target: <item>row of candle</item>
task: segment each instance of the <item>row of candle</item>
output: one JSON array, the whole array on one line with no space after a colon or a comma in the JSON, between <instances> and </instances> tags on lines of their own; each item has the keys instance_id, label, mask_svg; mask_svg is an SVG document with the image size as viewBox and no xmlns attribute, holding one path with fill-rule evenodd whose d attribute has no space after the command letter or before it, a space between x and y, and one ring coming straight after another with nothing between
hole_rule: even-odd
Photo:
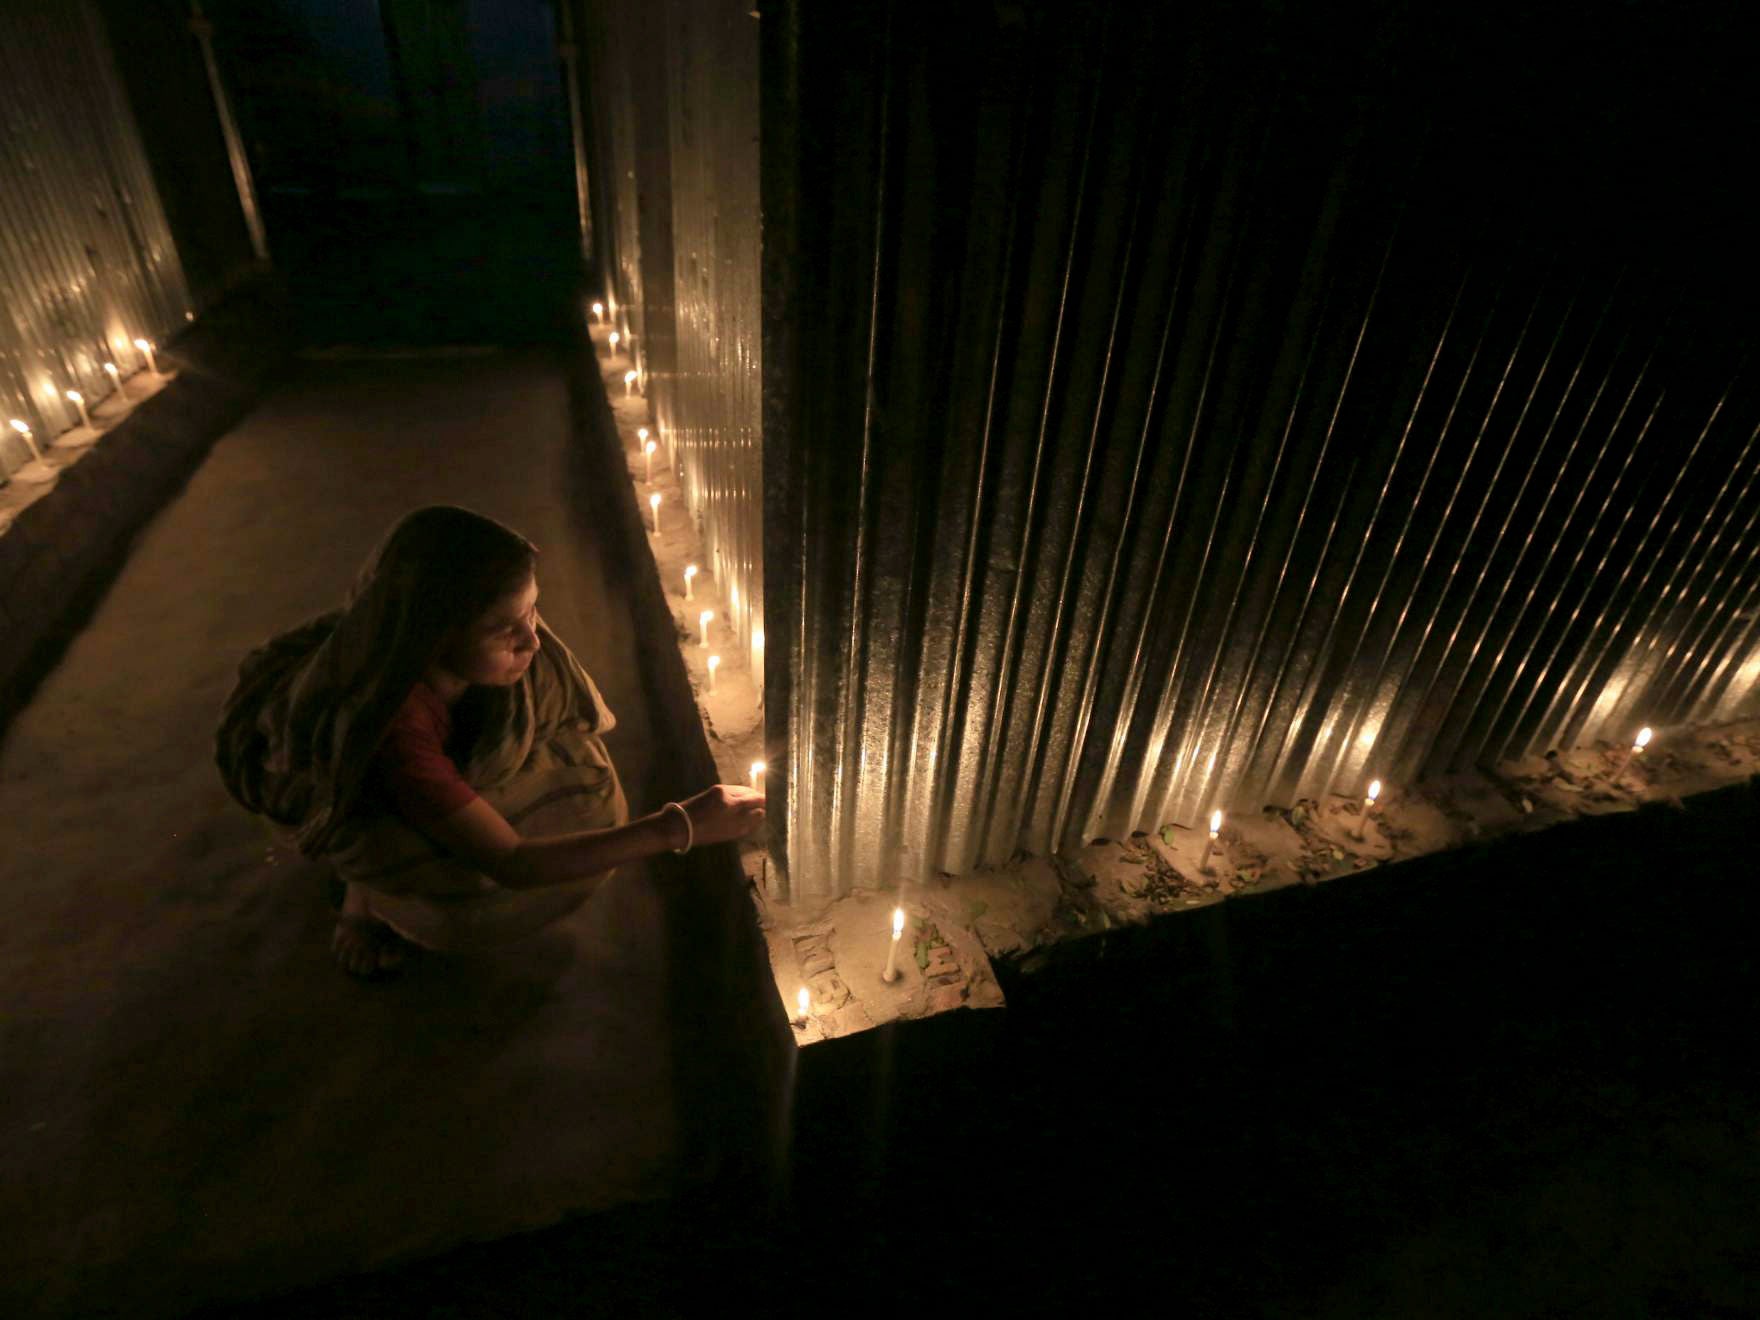
<instances>
[{"instance_id":1,"label":"row of candle","mask_svg":"<svg viewBox=\"0 0 1760 1320\"><path fill-rule=\"evenodd\" d=\"M64 398L76 406L83 426L89 429L93 426L83 393L73 389L63 391ZM129 399L127 387L118 367L114 362L106 361L101 367L111 379L121 398ZM156 345L142 337L133 341L135 347L145 355L149 371L154 375L158 375L155 353ZM10 426L23 437L40 462L42 457L34 442L34 433L28 424L19 419L11 419Z\"/></svg>"}]
</instances>

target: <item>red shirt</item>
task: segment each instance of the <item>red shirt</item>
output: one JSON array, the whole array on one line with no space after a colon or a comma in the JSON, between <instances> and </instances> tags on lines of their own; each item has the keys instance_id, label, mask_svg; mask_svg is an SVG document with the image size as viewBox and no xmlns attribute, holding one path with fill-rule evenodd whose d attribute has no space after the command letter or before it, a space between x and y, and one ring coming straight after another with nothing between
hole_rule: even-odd
<instances>
[{"instance_id":1,"label":"red shirt","mask_svg":"<svg viewBox=\"0 0 1760 1320\"><path fill-rule=\"evenodd\" d=\"M479 797L445 749L452 730L451 713L443 698L424 681L418 680L394 717L376 753L374 767L378 784L395 810L412 824L426 824L443 818Z\"/></svg>"}]
</instances>

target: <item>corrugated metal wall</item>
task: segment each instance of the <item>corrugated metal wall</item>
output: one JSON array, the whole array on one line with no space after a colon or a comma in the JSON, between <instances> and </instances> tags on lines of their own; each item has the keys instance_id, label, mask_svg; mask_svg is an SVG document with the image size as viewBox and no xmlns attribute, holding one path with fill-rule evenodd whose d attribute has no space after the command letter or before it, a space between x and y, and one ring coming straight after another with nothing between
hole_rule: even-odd
<instances>
[{"instance_id":1,"label":"corrugated metal wall","mask_svg":"<svg viewBox=\"0 0 1760 1320\"><path fill-rule=\"evenodd\" d=\"M758 25L749 0L668 0L644 5L586 4L580 16L592 132L596 257L624 331L632 336L662 448L675 464L708 561L730 607L729 623L761 673L764 661L762 553L761 368L759 311Z\"/></svg>"},{"instance_id":2,"label":"corrugated metal wall","mask_svg":"<svg viewBox=\"0 0 1760 1320\"><path fill-rule=\"evenodd\" d=\"M1535 15L1480 7L930 5L898 0L866 7L777 3L763 20L766 381L771 707L786 744L790 876L797 894L839 892L933 869L954 872L1078 841L1385 780L1756 709L1760 401L1736 287L1752 284L1734 186L1734 28L1728 10Z\"/></svg>"},{"instance_id":3,"label":"corrugated metal wall","mask_svg":"<svg viewBox=\"0 0 1760 1320\"><path fill-rule=\"evenodd\" d=\"M21 418L42 442L78 423L78 413L63 393L71 388L96 401L112 388L101 366L110 359L127 375L144 364L133 339L163 340L184 324L189 298L175 245L167 226L100 19L88 0L22 0L0 7L0 267L0 422ZM0 439L0 471L11 472L31 459L25 444L7 427Z\"/></svg>"}]
</instances>

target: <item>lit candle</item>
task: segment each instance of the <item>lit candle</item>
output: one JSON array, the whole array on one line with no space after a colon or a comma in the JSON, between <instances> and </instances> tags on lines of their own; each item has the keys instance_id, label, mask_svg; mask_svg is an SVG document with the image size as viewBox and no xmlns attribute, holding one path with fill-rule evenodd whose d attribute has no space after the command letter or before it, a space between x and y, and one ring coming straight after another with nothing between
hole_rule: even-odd
<instances>
[{"instance_id":1,"label":"lit candle","mask_svg":"<svg viewBox=\"0 0 1760 1320\"><path fill-rule=\"evenodd\" d=\"M688 566L684 569L685 593L687 601L693 599L693 580L698 571L697 566L693 564Z\"/></svg>"},{"instance_id":2,"label":"lit candle","mask_svg":"<svg viewBox=\"0 0 1760 1320\"><path fill-rule=\"evenodd\" d=\"M33 431L24 421L17 419L11 419L10 426L24 439L36 462L42 463L42 454L35 444Z\"/></svg>"},{"instance_id":3,"label":"lit candle","mask_svg":"<svg viewBox=\"0 0 1760 1320\"><path fill-rule=\"evenodd\" d=\"M638 373L633 369L625 372L624 378L626 389L626 398L631 397L633 390L633 385L637 379Z\"/></svg>"},{"instance_id":4,"label":"lit candle","mask_svg":"<svg viewBox=\"0 0 1760 1320\"><path fill-rule=\"evenodd\" d=\"M797 1023L804 1026L808 1021L810 1009L810 996L808 988L804 985L799 988L797 996Z\"/></svg>"},{"instance_id":5,"label":"lit candle","mask_svg":"<svg viewBox=\"0 0 1760 1320\"><path fill-rule=\"evenodd\" d=\"M65 397L77 407L83 426L90 428L92 424L82 393L76 390L69 390L65 392Z\"/></svg>"},{"instance_id":6,"label":"lit candle","mask_svg":"<svg viewBox=\"0 0 1760 1320\"><path fill-rule=\"evenodd\" d=\"M615 356L620 339L620 334L616 331L612 331L609 336L609 343L611 355Z\"/></svg>"},{"instance_id":7,"label":"lit candle","mask_svg":"<svg viewBox=\"0 0 1760 1320\"><path fill-rule=\"evenodd\" d=\"M649 496L649 502L652 515L654 533L658 535L660 531L658 512L662 496L656 492Z\"/></svg>"},{"instance_id":8,"label":"lit candle","mask_svg":"<svg viewBox=\"0 0 1760 1320\"><path fill-rule=\"evenodd\" d=\"M891 944L882 980L888 983L895 981L899 974L896 967L897 952L900 945L904 922L904 914L901 906L893 911Z\"/></svg>"},{"instance_id":9,"label":"lit candle","mask_svg":"<svg viewBox=\"0 0 1760 1320\"><path fill-rule=\"evenodd\" d=\"M591 309L594 320L594 324L599 324L603 322L604 308L603 302L595 301L591 305Z\"/></svg>"},{"instance_id":10,"label":"lit candle","mask_svg":"<svg viewBox=\"0 0 1760 1320\"><path fill-rule=\"evenodd\" d=\"M707 658L708 690L711 694L716 691L716 672L720 662L720 657L714 653Z\"/></svg>"},{"instance_id":11,"label":"lit candle","mask_svg":"<svg viewBox=\"0 0 1760 1320\"><path fill-rule=\"evenodd\" d=\"M1370 814L1374 808L1381 788L1381 781L1377 780L1371 781L1365 798L1361 820L1354 836L1360 839L1364 837L1364 830Z\"/></svg>"},{"instance_id":12,"label":"lit candle","mask_svg":"<svg viewBox=\"0 0 1760 1320\"><path fill-rule=\"evenodd\" d=\"M145 355L149 371L158 376L154 352L154 345L148 340L144 338L136 338L133 342L134 346Z\"/></svg>"},{"instance_id":13,"label":"lit candle","mask_svg":"<svg viewBox=\"0 0 1760 1320\"><path fill-rule=\"evenodd\" d=\"M761 761L753 761L750 768L750 786L757 791L762 789L762 781L766 767L765 762Z\"/></svg>"},{"instance_id":14,"label":"lit candle","mask_svg":"<svg viewBox=\"0 0 1760 1320\"><path fill-rule=\"evenodd\" d=\"M646 479L648 484L652 484L652 464L653 456L657 449L656 443L649 439L644 446L644 454L646 462Z\"/></svg>"},{"instance_id":15,"label":"lit candle","mask_svg":"<svg viewBox=\"0 0 1760 1320\"><path fill-rule=\"evenodd\" d=\"M709 646L708 629L709 625L713 618L713 611L705 610L699 614L700 636L700 645L705 649Z\"/></svg>"},{"instance_id":16,"label":"lit candle","mask_svg":"<svg viewBox=\"0 0 1760 1320\"><path fill-rule=\"evenodd\" d=\"M103 369L110 377L121 398L126 400L128 396L118 368L114 362L107 362L103 364Z\"/></svg>"},{"instance_id":17,"label":"lit candle","mask_svg":"<svg viewBox=\"0 0 1760 1320\"><path fill-rule=\"evenodd\" d=\"M1639 732L1632 746L1624 755L1614 773L1613 777L1617 779L1625 771L1633 757L1642 751L1652 739L1652 730L1648 727L1644 727Z\"/></svg>"},{"instance_id":18,"label":"lit candle","mask_svg":"<svg viewBox=\"0 0 1760 1320\"><path fill-rule=\"evenodd\" d=\"M1202 856L1200 864L1200 870L1209 874L1209 862L1212 850L1217 841L1224 814L1219 809L1212 812L1210 817L1208 838Z\"/></svg>"}]
</instances>

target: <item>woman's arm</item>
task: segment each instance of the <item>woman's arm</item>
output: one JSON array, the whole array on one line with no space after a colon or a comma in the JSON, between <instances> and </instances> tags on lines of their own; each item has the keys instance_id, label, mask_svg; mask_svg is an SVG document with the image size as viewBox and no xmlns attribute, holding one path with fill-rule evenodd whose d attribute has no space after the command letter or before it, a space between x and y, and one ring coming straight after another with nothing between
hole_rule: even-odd
<instances>
[{"instance_id":1,"label":"woman's arm","mask_svg":"<svg viewBox=\"0 0 1760 1320\"><path fill-rule=\"evenodd\" d=\"M523 839L494 807L479 797L425 829L449 851L471 863L499 884L512 889L531 889L583 879L600 879L615 867L687 844L686 827L678 812L662 810L619 827ZM690 818L692 843L704 844L742 838L763 824L765 799L762 793L741 786L715 785L681 804Z\"/></svg>"}]
</instances>

